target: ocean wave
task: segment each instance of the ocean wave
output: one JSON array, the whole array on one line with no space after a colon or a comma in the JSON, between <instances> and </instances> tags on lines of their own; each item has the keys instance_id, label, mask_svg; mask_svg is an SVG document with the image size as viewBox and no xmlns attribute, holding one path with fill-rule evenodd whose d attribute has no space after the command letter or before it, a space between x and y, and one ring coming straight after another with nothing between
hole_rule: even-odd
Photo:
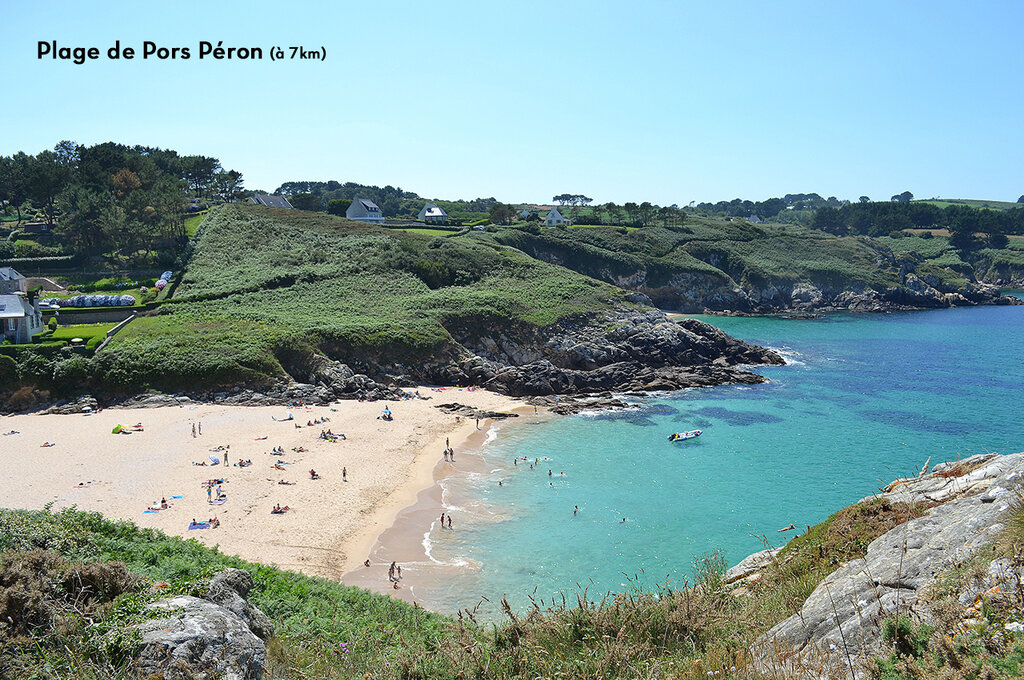
<instances>
[{"instance_id":1,"label":"ocean wave","mask_svg":"<svg viewBox=\"0 0 1024 680\"><path fill-rule=\"evenodd\" d=\"M486 446L487 445L498 438L498 428L492 425L488 430L487 434L482 446Z\"/></svg>"}]
</instances>

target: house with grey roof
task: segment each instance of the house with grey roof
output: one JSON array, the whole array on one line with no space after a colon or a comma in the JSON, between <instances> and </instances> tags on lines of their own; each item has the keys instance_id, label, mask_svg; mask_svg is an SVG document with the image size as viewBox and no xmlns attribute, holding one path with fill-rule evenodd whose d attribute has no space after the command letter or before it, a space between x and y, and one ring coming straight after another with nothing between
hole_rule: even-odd
<instances>
[{"instance_id":1,"label":"house with grey roof","mask_svg":"<svg viewBox=\"0 0 1024 680\"><path fill-rule=\"evenodd\" d=\"M42 332L44 326L38 300L34 295L27 296L20 294L2 294L0 298L0 341L9 340L15 344L27 344L31 343L32 336Z\"/></svg>"},{"instance_id":2,"label":"house with grey roof","mask_svg":"<svg viewBox=\"0 0 1024 680\"><path fill-rule=\"evenodd\" d=\"M424 222L431 223L429 222L442 223L449 221L449 217L445 210L433 203L427 202L418 214L417 219Z\"/></svg>"},{"instance_id":3,"label":"house with grey roof","mask_svg":"<svg viewBox=\"0 0 1024 680\"><path fill-rule=\"evenodd\" d=\"M294 209L285 196L281 195L272 195L259 193L255 193L247 199L247 203L285 209Z\"/></svg>"},{"instance_id":4,"label":"house with grey roof","mask_svg":"<svg viewBox=\"0 0 1024 680\"><path fill-rule=\"evenodd\" d=\"M10 267L0 267L0 294L8 294L20 291L27 292L27 279L14 269Z\"/></svg>"},{"instance_id":5,"label":"house with grey roof","mask_svg":"<svg viewBox=\"0 0 1024 680\"><path fill-rule=\"evenodd\" d=\"M383 224L385 220L382 211L372 200L364 198L355 198L346 211L346 217L352 220L361 221L370 223Z\"/></svg>"}]
</instances>

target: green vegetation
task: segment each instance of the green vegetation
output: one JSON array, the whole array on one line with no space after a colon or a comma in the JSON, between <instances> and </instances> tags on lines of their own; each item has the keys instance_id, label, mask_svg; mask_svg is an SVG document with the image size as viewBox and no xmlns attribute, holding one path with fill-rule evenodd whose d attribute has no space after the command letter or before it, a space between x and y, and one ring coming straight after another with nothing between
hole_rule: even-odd
<instances>
[{"instance_id":1,"label":"green vegetation","mask_svg":"<svg viewBox=\"0 0 1024 680\"><path fill-rule=\"evenodd\" d=\"M887 257L884 247L861 239L833 237L819 232L802 233L772 226L754 225L744 220L728 221L692 218L681 227L650 227L632 230L620 227L593 227L586 229L543 229L537 235L515 227L476 237L491 238L500 243L513 246L545 261L554 261L576 271L611 282L628 279L640 271L646 272L646 287L653 289L678 281L703 280L702 286L763 285L775 282L811 282L819 285L884 287L899 284L898 274L878 264Z\"/></svg>"},{"instance_id":2,"label":"green vegetation","mask_svg":"<svg viewBox=\"0 0 1024 680\"><path fill-rule=\"evenodd\" d=\"M384 596L225 555L202 544L71 509L56 513L0 510L0 676L51 678L131 678L129 662L140 641L129 626L145 618L144 604L167 594L201 594L210 577L225 566L249 570L256 584L248 599L272 618L277 634L268 645L268 680L387 678L395 679L578 677L668 677L694 680L710 677L762 677L747 667L751 643L773 624L794 613L823 578L846 560L862 556L871 540L924 511L920 506L874 501L847 507L789 543L757 581L737 591L724 583L724 562L715 555L700 557L693 564L693 580L647 592L634 588L600 598L583 590L547 607L540 602L528 612L513 612L504 602L505 621L481 626L469 611L454 620ZM1014 678L1024 664L1024 645L1019 634L1003 630L1002 623L1020 618L1019 593L987 599L975 607L984 622L947 637L968 612L954 597L987 567L982 559L948 573L936 591L937 627L923 627L902 616L883 623L883 634L895 653L872 664L872 676L888 680L930 677ZM1005 554L1021 557L1024 515L1019 504L1001 543Z\"/></svg>"},{"instance_id":3,"label":"green vegetation","mask_svg":"<svg viewBox=\"0 0 1024 680\"><path fill-rule=\"evenodd\" d=\"M184 230L186 235L190 238L194 237L198 230L199 226L205 218L207 214L206 212L192 215L184 219Z\"/></svg>"},{"instance_id":4,"label":"green vegetation","mask_svg":"<svg viewBox=\"0 0 1024 680\"><path fill-rule=\"evenodd\" d=\"M513 249L473 239L438 238L351 222L321 213L271 210L236 204L219 209L205 220L193 245L191 260L173 299L161 306L157 315L138 319L126 328L96 360L106 383L119 388L206 386L250 380L258 381L283 376L280 356L308 355L316 351L347 362L417 362L449 352L464 334L489 328L544 327L570 315L606 310L626 295L620 290L530 258Z\"/></svg>"},{"instance_id":5,"label":"green vegetation","mask_svg":"<svg viewBox=\"0 0 1024 680\"><path fill-rule=\"evenodd\" d=\"M951 205L961 205L978 209L1005 210L1010 210L1017 209L1022 207L1021 202L972 199L941 199L922 199L914 202L923 203L927 203L941 208L945 208Z\"/></svg>"}]
</instances>

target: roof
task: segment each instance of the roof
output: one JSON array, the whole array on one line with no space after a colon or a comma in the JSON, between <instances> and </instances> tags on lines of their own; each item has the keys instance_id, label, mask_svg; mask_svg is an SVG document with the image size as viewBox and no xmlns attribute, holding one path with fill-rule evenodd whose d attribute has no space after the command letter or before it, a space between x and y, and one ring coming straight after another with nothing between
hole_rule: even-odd
<instances>
[{"instance_id":1,"label":"roof","mask_svg":"<svg viewBox=\"0 0 1024 680\"><path fill-rule=\"evenodd\" d=\"M431 203L426 203L425 208L424 217L438 217L447 216L447 213L441 208L435 204Z\"/></svg>"},{"instance_id":2,"label":"roof","mask_svg":"<svg viewBox=\"0 0 1024 680\"><path fill-rule=\"evenodd\" d=\"M26 278L11 267L0 267L0 281L8 281Z\"/></svg>"},{"instance_id":3,"label":"roof","mask_svg":"<svg viewBox=\"0 0 1024 680\"><path fill-rule=\"evenodd\" d=\"M290 209L294 208L288 201L286 197L282 195L273 195L257 193L250 198L254 203L271 207Z\"/></svg>"},{"instance_id":4,"label":"roof","mask_svg":"<svg viewBox=\"0 0 1024 680\"><path fill-rule=\"evenodd\" d=\"M555 215L561 216L560 212L556 206L553 206L550 211L549 210L548 216Z\"/></svg>"},{"instance_id":5,"label":"roof","mask_svg":"<svg viewBox=\"0 0 1024 680\"><path fill-rule=\"evenodd\" d=\"M375 211L379 213L380 209L372 200L361 198L354 199L359 202L367 211Z\"/></svg>"},{"instance_id":6,"label":"roof","mask_svg":"<svg viewBox=\"0 0 1024 680\"><path fill-rule=\"evenodd\" d=\"M17 295L0 295L0 318L20 318L24 317L29 313L26 309L27 302L25 298Z\"/></svg>"}]
</instances>

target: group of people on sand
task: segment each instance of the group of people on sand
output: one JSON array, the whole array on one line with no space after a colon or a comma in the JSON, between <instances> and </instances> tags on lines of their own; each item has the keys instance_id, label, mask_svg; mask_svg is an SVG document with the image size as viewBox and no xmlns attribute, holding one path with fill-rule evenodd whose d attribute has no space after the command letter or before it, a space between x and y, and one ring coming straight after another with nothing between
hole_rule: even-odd
<instances>
[{"instance_id":1,"label":"group of people on sand","mask_svg":"<svg viewBox=\"0 0 1024 680\"><path fill-rule=\"evenodd\" d=\"M339 433L335 434L329 429L325 430L322 430L318 438L319 439L328 441L333 443L339 440L345 440L346 438L345 433Z\"/></svg>"},{"instance_id":2,"label":"group of people on sand","mask_svg":"<svg viewBox=\"0 0 1024 680\"><path fill-rule=\"evenodd\" d=\"M447 528L452 530L452 519L450 513L446 515L443 511L440 517L440 525L442 529L446 527L446 518L447 520Z\"/></svg>"},{"instance_id":3,"label":"group of people on sand","mask_svg":"<svg viewBox=\"0 0 1024 680\"><path fill-rule=\"evenodd\" d=\"M191 522L190 528L218 528L220 525L220 520L215 516L205 521L197 521L194 517Z\"/></svg>"}]
</instances>

